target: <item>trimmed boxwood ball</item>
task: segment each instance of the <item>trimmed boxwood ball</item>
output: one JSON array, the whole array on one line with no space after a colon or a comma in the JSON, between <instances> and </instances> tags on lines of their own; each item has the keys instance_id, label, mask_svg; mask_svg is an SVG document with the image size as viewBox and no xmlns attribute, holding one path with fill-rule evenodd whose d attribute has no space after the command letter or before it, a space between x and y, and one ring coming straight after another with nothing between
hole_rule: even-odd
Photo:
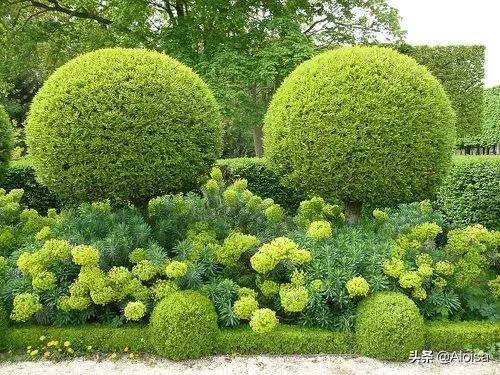
<instances>
[{"instance_id":1,"label":"trimmed boxwood ball","mask_svg":"<svg viewBox=\"0 0 500 375\"><path fill-rule=\"evenodd\" d=\"M7 166L11 158L11 154L13 147L13 136L12 129L9 117L3 106L0 105L0 172L2 172Z\"/></svg>"},{"instance_id":2,"label":"trimmed boxwood ball","mask_svg":"<svg viewBox=\"0 0 500 375\"><path fill-rule=\"evenodd\" d=\"M358 307L355 325L355 333L357 349L360 353L380 359L395 360L407 360L412 350L422 351L424 344L424 322L418 308L412 300L402 293L394 292L378 292L362 300Z\"/></svg>"},{"instance_id":3,"label":"trimmed boxwood ball","mask_svg":"<svg viewBox=\"0 0 500 375\"><path fill-rule=\"evenodd\" d=\"M202 357L209 354L213 351L218 333L217 318L215 308L209 299L197 291L182 291L173 293L159 302L154 308L150 320L150 341L158 354L167 358L177 360Z\"/></svg>"},{"instance_id":4,"label":"trimmed boxwood ball","mask_svg":"<svg viewBox=\"0 0 500 375\"><path fill-rule=\"evenodd\" d=\"M209 88L191 69L174 59L162 54L148 50L115 48L99 50L79 56L64 65L49 77L34 99L26 126L27 140L35 169L40 179L66 202L94 201L108 198L114 201L130 201L140 205L146 203L149 198L165 193L191 189L196 186L198 177L206 173L220 155L222 148L222 127L218 106Z\"/></svg>"},{"instance_id":5,"label":"trimmed boxwood ball","mask_svg":"<svg viewBox=\"0 0 500 375\"><path fill-rule=\"evenodd\" d=\"M296 186L310 194L343 201L358 206L364 202L381 205L420 200L432 196L449 167L454 146L454 114L450 102L441 85L428 70L413 59L386 48L374 47L346 47L322 53L298 66L285 80L272 99L264 121L264 141L265 155L275 170L284 177L285 182Z\"/></svg>"}]
</instances>

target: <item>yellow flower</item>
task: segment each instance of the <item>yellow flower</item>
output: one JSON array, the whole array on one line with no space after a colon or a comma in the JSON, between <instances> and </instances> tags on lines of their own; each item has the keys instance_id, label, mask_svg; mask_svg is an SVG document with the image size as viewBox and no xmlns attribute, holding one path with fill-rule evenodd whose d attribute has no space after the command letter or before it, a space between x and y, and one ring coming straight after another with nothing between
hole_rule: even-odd
<instances>
[{"instance_id":1,"label":"yellow flower","mask_svg":"<svg viewBox=\"0 0 500 375\"><path fill-rule=\"evenodd\" d=\"M58 345L59 347L59 341L56 340L56 342L55 340L53 345L57 347Z\"/></svg>"},{"instance_id":2,"label":"yellow flower","mask_svg":"<svg viewBox=\"0 0 500 375\"><path fill-rule=\"evenodd\" d=\"M32 348L31 344L30 346L27 347L28 350L31 350Z\"/></svg>"},{"instance_id":3,"label":"yellow flower","mask_svg":"<svg viewBox=\"0 0 500 375\"><path fill-rule=\"evenodd\" d=\"M34 350L30 352L31 357L32 356L34 356L38 355L39 351L38 350Z\"/></svg>"},{"instance_id":4,"label":"yellow flower","mask_svg":"<svg viewBox=\"0 0 500 375\"><path fill-rule=\"evenodd\" d=\"M133 359L134 358L134 354L132 353L130 353L129 356L130 359Z\"/></svg>"},{"instance_id":5,"label":"yellow flower","mask_svg":"<svg viewBox=\"0 0 500 375\"><path fill-rule=\"evenodd\" d=\"M65 341L64 344L65 347L69 347L71 345L70 341Z\"/></svg>"},{"instance_id":6,"label":"yellow flower","mask_svg":"<svg viewBox=\"0 0 500 375\"><path fill-rule=\"evenodd\" d=\"M73 354L74 352L74 351L70 346L69 348L68 346L67 351L69 354Z\"/></svg>"},{"instance_id":7,"label":"yellow flower","mask_svg":"<svg viewBox=\"0 0 500 375\"><path fill-rule=\"evenodd\" d=\"M51 352L47 351L44 353L44 357L48 358L49 356L50 358Z\"/></svg>"},{"instance_id":8,"label":"yellow flower","mask_svg":"<svg viewBox=\"0 0 500 375\"><path fill-rule=\"evenodd\" d=\"M87 351L91 351L92 350L92 346L87 346Z\"/></svg>"},{"instance_id":9,"label":"yellow flower","mask_svg":"<svg viewBox=\"0 0 500 375\"><path fill-rule=\"evenodd\" d=\"M116 359L117 358L117 354L116 353L112 353L110 357L112 359Z\"/></svg>"},{"instance_id":10,"label":"yellow flower","mask_svg":"<svg viewBox=\"0 0 500 375\"><path fill-rule=\"evenodd\" d=\"M42 341L44 341L46 338L46 336L40 336L39 340Z\"/></svg>"},{"instance_id":11,"label":"yellow flower","mask_svg":"<svg viewBox=\"0 0 500 375\"><path fill-rule=\"evenodd\" d=\"M128 352L129 348L127 347L125 347L124 350L124 352Z\"/></svg>"}]
</instances>

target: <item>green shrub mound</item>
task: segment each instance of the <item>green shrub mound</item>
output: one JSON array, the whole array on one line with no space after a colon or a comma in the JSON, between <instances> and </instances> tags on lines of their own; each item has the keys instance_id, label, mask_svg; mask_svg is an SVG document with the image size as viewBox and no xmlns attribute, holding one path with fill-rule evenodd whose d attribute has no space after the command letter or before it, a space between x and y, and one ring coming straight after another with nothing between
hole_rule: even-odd
<instances>
[{"instance_id":1,"label":"green shrub mound","mask_svg":"<svg viewBox=\"0 0 500 375\"><path fill-rule=\"evenodd\" d=\"M339 199L346 203L369 203L383 205L420 200L432 195L448 169L454 144L454 126L455 116L450 103L440 83L426 69L411 58L389 49L377 47L348 47L325 52L302 64L287 77L272 99L264 123L264 142L265 154L272 166L285 180L310 194Z\"/></svg>"},{"instance_id":2,"label":"green shrub mound","mask_svg":"<svg viewBox=\"0 0 500 375\"><path fill-rule=\"evenodd\" d=\"M5 168L10 160L13 147L13 138L12 129L9 117L3 106L0 105L0 173L2 173Z\"/></svg>"},{"instance_id":3,"label":"green shrub mound","mask_svg":"<svg viewBox=\"0 0 500 375\"><path fill-rule=\"evenodd\" d=\"M357 348L360 353L377 358L391 360L407 360L412 350L422 350L424 343L424 322L415 303L405 295L397 292L380 292L372 295L362 301L358 307L355 327Z\"/></svg>"},{"instance_id":4,"label":"green shrub mound","mask_svg":"<svg viewBox=\"0 0 500 375\"><path fill-rule=\"evenodd\" d=\"M491 229L500 229L500 156L457 156L449 173L439 190L438 199L439 206L451 224L459 227L471 224L481 224Z\"/></svg>"},{"instance_id":5,"label":"green shrub mound","mask_svg":"<svg viewBox=\"0 0 500 375\"><path fill-rule=\"evenodd\" d=\"M155 307L151 315L150 324L150 341L158 354L168 358L177 360L200 357L212 353L218 333L216 310L209 299L196 291L184 291L174 293L159 302Z\"/></svg>"},{"instance_id":6,"label":"green shrub mound","mask_svg":"<svg viewBox=\"0 0 500 375\"><path fill-rule=\"evenodd\" d=\"M71 202L107 199L132 202L141 206L150 198L166 192L189 190L195 186L197 177L207 172L222 150L222 129L217 103L207 86L190 68L167 56L147 50L115 48L99 50L77 57L61 67L49 78L34 99L27 122L27 141L36 171L41 180L65 201Z\"/></svg>"}]
</instances>

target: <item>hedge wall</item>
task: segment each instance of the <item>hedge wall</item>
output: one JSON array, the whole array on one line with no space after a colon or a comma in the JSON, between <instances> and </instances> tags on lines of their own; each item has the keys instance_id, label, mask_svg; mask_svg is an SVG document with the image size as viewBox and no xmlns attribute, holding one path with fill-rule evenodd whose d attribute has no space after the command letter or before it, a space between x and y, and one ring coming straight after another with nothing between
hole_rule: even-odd
<instances>
[{"instance_id":1,"label":"hedge wall","mask_svg":"<svg viewBox=\"0 0 500 375\"><path fill-rule=\"evenodd\" d=\"M500 86L489 88L484 90L484 125L482 131L479 135L467 137L464 140L464 146L470 146L491 147L500 144Z\"/></svg>"},{"instance_id":2,"label":"hedge wall","mask_svg":"<svg viewBox=\"0 0 500 375\"><path fill-rule=\"evenodd\" d=\"M248 188L256 194L264 198L271 198L277 203L290 212L294 212L298 207L301 201L307 199L306 195L293 188L288 187L280 183L280 179L278 175L269 168L266 159L254 157L255 158L244 158L222 159L216 162L223 172L225 178L231 181L240 178L244 178L248 180Z\"/></svg>"},{"instance_id":3,"label":"hedge wall","mask_svg":"<svg viewBox=\"0 0 500 375\"><path fill-rule=\"evenodd\" d=\"M469 224L478 223L492 229L500 229L500 156L456 156L451 170L440 189L438 193L438 204L450 223L455 226L464 226Z\"/></svg>"},{"instance_id":4,"label":"hedge wall","mask_svg":"<svg viewBox=\"0 0 500 375\"><path fill-rule=\"evenodd\" d=\"M23 159L11 162L5 174L0 175L0 187L8 191L14 189L22 188L24 190L24 194L21 203L30 208L36 209L40 214L45 214L49 208L53 208L60 209L60 203L56 196L49 191L47 187L38 182L34 169L29 158Z\"/></svg>"},{"instance_id":5,"label":"hedge wall","mask_svg":"<svg viewBox=\"0 0 500 375\"><path fill-rule=\"evenodd\" d=\"M456 126L457 130L457 143L462 145L466 136L480 134L483 124L483 90L485 47L481 45L428 46L424 45L416 46L402 44L392 46L395 50L410 56L429 69L434 76L440 80L451 101L457 116Z\"/></svg>"},{"instance_id":6,"label":"hedge wall","mask_svg":"<svg viewBox=\"0 0 500 375\"><path fill-rule=\"evenodd\" d=\"M230 328L221 330L216 340L214 354L257 354L261 353L278 354L286 354L299 353L303 354L324 353L354 353L354 334L339 332L317 328L306 328L295 326L280 325L277 329L268 334L258 334L253 332L247 327ZM25 350L28 345L38 344L40 336L44 335L52 339L62 341L70 341L72 347L76 350L84 350L89 344L97 351L108 352L121 351L127 346L131 352L154 352L149 339L149 331L147 327L140 325L129 325L117 328L104 325L85 325L73 327L14 326L7 329L4 340L3 350ZM467 350L471 348L484 349L500 340L500 322L432 322L426 324L425 330L426 342L425 348L435 350Z\"/></svg>"}]
</instances>

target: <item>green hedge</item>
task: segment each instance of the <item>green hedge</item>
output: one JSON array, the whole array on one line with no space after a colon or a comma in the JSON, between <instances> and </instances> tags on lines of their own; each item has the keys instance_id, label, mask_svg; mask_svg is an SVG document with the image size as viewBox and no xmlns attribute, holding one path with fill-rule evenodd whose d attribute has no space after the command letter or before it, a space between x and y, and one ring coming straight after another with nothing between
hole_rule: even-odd
<instances>
[{"instance_id":1,"label":"green hedge","mask_svg":"<svg viewBox=\"0 0 500 375\"><path fill-rule=\"evenodd\" d=\"M225 177L230 181L240 178L244 178L248 180L248 188L256 194L264 198L271 198L277 203L290 212L295 212L301 201L307 199L306 195L293 188L281 184L279 176L269 168L266 159L254 157L255 158L243 158L221 159L216 162L223 172Z\"/></svg>"},{"instance_id":2,"label":"green hedge","mask_svg":"<svg viewBox=\"0 0 500 375\"><path fill-rule=\"evenodd\" d=\"M261 353L278 354L288 354L299 353L303 354L326 353L353 353L354 345L353 335L345 332L339 332L316 328L305 328L298 326L279 325L275 330L267 334L261 334L253 332L248 326L222 330L219 336L217 347L218 353L237 354L257 354Z\"/></svg>"},{"instance_id":3,"label":"green hedge","mask_svg":"<svg viewBox=\"0 0 500 375\"><path fill-rule=\"evenodd\" d=\"M464 137L471 135L476 135L481 132L483 124L483 90L485 47L481 45L428 46L424 45L416 46L402 44L391 46L398 51L410 56L429 69L432 73L442 84L451 101L457 116L456 126L457 130L457 140L459 144Z\"/></svg>"},{"instance_id":4,"label":"green hedge","mask_svg":"<svg viewBox=\"0 0 500 375\"><path fill-rule=\"evenodd\" d=\"M500 156L456 156L451 170L440 189L438 193L438 204L450 223L455 226L463 226L478 223L492 229L500 229Z\"/></svg>"},{"instance_id":5,"label":"green hedge","mask_svg":"<svg viewBox=\"0 0 500 375\"><path fill-rule=\"evenodd\" d=\"M217 338L215 344L214 354L258 354L262 353L277 354L287 354L340 353L344 354L355 353L354 334L338 332L317 328L306 328L295 326L280 325L277 329L268 334L258 334L251 331L249 327L222 329ZM43 335L55 340L64 341L69 340L74 349L85 350L87 345L92 345L94 350L106 352L122 351L127 346L131 352L154 352L149 339L149 330L147 326L137 325L129 325L117 328L104 325L85 325L73 327L14 326L8 328L5 335L6 350L25 350L27 346L39 343L39 337ZM426 343L425 348L437 351L442 350L467 350L471 348L485 348L496 342L500 341L500 322L428 322L425 328Z\"/></svg>"},{"instance_id":6,"label":"green hedge","mask_svg":"<svg viewBox=\"0 0 500 375\"><path fill-rule=\"evenodd\" d=\"M485 349L492 344L500 341L500 322L431 322L426 325L426 348L435 351L439 351L443 350L450 351L454 351L474 349Z\"/></svg>"},{"instance_id":7,"label":"green hedge","mask_svg":"<svg viewBox=\"0 0 500 375\"><path fill-rule=\"evenodd\" d=\"M34 168L32 167L30 159L27 158L11 162L5 174L0 175L0 188L3 188L8 191L14 189L22 188L24 190L24 194L21 200L21 203L30 208L36 209L41 214L45 214L49 208L60 209L60 204L56 196L49 191L47 187L38 182Z\"/></svg>"}]
</instances>

